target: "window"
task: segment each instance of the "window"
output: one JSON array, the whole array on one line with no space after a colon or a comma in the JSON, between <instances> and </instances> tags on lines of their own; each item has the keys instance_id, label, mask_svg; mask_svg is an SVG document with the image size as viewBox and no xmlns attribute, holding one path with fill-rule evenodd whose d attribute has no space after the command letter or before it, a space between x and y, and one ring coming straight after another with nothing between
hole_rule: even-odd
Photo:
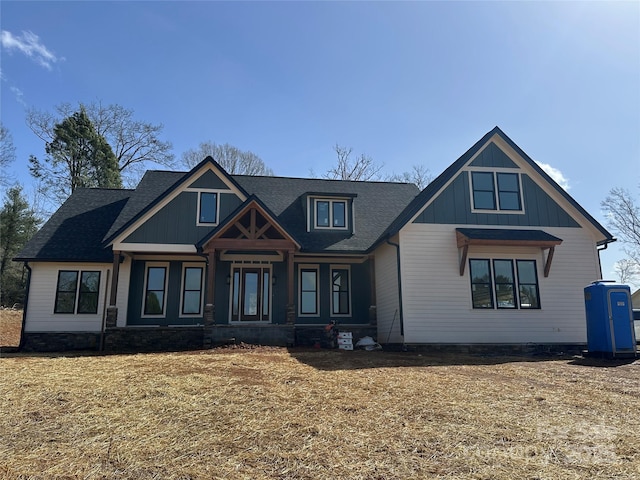
<instances>
[{"instance_id":1,"label":"window","mask_svg":"<svg viewBox=\"0 0 640 480\"><path fill-rule=\"evenodd\" d=\"M515 308L515 287L513 269L513 265L511 260L494 260L494 273L497 308Z\"/></svg>"},{"instance_id":2,"label":"window","mask_svg":"<svg viewBox=\"0 0 640 480\"><path fill-rule=\"evenodd\" d=\"M472 188L473 208L479 210L512 211L522 211L522 205L519 174L515 173L489 172L483 172L471 171L472 183Z\"/></svg>"},{"instance_id":3,"label":"window","mask_svg":"<svg viewBox=\"0 0 640 480\"><path fill-rule=\"evenodd\" d=\"M489 260L472 260L470 262L470 271L473 308L493 308L493 301Z\"/></svg>"},{"instance_id":4,"label":"window","mask_svg":"<svg viewBox=\"0 0 640 480\"><path fill-rule=\"evenodd\" d=\"M98 310L98 300L100 280L100 271L59 271L57 285L54 313L61 313L96 314Z\"/></svg>"},{"instance_id":5,"label":"window","mask_svg":"<svg viewBox=\"0 0 640 480\"><path fill-rule=\"evenodd\" d=\"M488 259L469 259L469 266L471 281L472 305L474 309L491 309L495 308L502 309L540 309L540 303L536 264L535 260L515 260L516 269L514 273L514 260L493 259L493 270ZM494 293L496 301L494 307Z\"/></svg>"},{"instance_id":6,"label":"window","mask_svg":"<svg viewBox=\"0 0 640 480\"><path fill-rule=\"evenodd\" d=\"M183 265L182 286L181 316L199 316L202 312L202 295L203 267L199 266L193 266Z\"/></svg>"},{"instance_id":7,"label":"window","mask_svg":"<svg viewBox=\"0 0 640 480\"><path fill-rule=\"evenodd\" d=\"M331 267L331 308L332 316L349 316L351 312L351 307L349 269L344 267Z\"/></svg>"},{"instance_id":8,"label":"window","mask_svg":"<svg viewBox=\"0 0 640 480\"><path fill-rule=\"evenodd\" d=\"M324 228L347 229L347 202L344 200L320 200L318 198L315 202L315 228Z\"/></svg>"},{"instance_id":9,"label":"window","mask_svg":"<svg viewBox=\"0 0 640 480\"><path fill-rule=\"evenodd\" d=\"M539 309L540 307L539 291L537 277L537 273L535 261L531 260L516 260L518 276L519 307L525 309Z\"/></svg>"},{"instance_id":10,"label":"window","mask_svg":"<svg viewBox=\"0 0 640 480\"><path fill-rule=\"evenodd\" d=\"M300 292L299 305L300 315L304 315L315 316L319 315L318 300L318 267L301 267L299 278Z\"/></svg>"},{"instance_id":11,"label":"window","mask_svg":"<svg viewBox=\"0 0 640 480\"><path fill-rule=\"evenodd\" d=\"M198 223L207 224L213 224L217 223L217 193L209 192L200 192L199 197L199 208Z\"/></svg>"},{"instance_id":12,"label":"window","mask_svg":"<svg viewBox=\"0 0 640 480\"><path fill-rule=\"evenodd\" d=\"M143 312L143 316L163 316L165 311L165 297L167 273L167 266L147 266L145 278L145 290Z\"/></svg>"},{"instance_id":13,"label":"window","mask_svg":"<svg viewBox=\"0 0 640 480\"><path fill-rule=\"evenodd\" d=\"M266 265L248 264L244 265L236 265L232 266L232 286L230 294L231 296L231 313L230 320L234 322L262 322L270 320L271 298L271 286L272 282L271 267Z\"/></svg>"}]
</instances>

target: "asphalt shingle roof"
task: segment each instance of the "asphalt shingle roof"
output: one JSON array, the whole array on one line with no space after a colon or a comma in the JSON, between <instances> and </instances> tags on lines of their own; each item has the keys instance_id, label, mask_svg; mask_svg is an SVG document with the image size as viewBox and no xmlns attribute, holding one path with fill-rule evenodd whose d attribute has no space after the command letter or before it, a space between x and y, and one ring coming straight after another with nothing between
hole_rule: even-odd
<instances>
[{"instance_id":1,"label":"asphalt shingle roof","mask_svg":"<svg viewBox=\"0 0 640 480\"><path fill-rule=\"evenodd\" d=\"M24 247L15 259L19 261L37 260L46 261L103 261L110 262L114 258L110 248L104 248L102 241L106 233L127 203L133 191L126 189L87 189L81 188L76 190Z\"/></svg>"},{"instance_id":2,"label":"asphalt shingle roof","mask_svg":"<svg viewBox=\"0 0 640 480\"><path fill-rule=\"evenodd\" d=\"M281 224L302 246L302 251L310 252L359 253L367 250L395 218L419 192L415 185L389 182L360 182L332 180L232 175L232 179L250 195L254 194L278 219ZM153 170L146 173L135 190L78 189L49 220L20 253L16 260L73 261L112 261L112 254L110 248L104 248L105 240L111 239L157 202L185 177L186 172L159 171ZM333 232L307 232L303 204L305 196L311 192L352 196L355 215L355 233Z\"/></svg>"}]
</instances>

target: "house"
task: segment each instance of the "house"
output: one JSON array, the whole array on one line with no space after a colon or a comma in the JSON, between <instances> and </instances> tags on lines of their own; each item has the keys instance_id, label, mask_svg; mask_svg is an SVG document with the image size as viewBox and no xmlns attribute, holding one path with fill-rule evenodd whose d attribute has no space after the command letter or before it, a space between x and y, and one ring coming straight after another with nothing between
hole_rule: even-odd
<instances>
[{"instance_id":1,"label":"house","mask_svg":"<svg viewBox=\"0 0 640 480\"><path fill-rule=\"evenodd\" d=\"M615 239L496 126L421 192L412 184L230 175L209 157L188 172L148 171L135 190L79 189L58 210L17 257L31 271L24 317L23 349L31 350L90 348L121 350L200 348L230 340L277 345L308 345L322 339L325 325L334 322L358 335L373 335L383 344L582 345L586 343L583 287L600 277L599 250Z\"/></svg>"}]
</instances>

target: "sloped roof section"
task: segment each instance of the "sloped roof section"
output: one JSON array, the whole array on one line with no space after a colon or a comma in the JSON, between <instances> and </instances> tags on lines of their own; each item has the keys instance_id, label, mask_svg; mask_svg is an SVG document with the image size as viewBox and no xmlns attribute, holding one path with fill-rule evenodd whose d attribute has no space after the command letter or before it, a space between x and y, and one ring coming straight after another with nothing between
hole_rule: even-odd
<instances>
[{"instance_id":1,"label":"sloped roof section","mask_svg":"<svg viewBox=\"0 0 640 480\"><path fill-rule=\"evenodd\" d=\"M419 192L414 184L385 182L359 182L355 181L249 176L234 175L233 178L250 194L254 194L277 216L279 223L302 245L301 252L320 253L338 252L361 253L366 252L385 229ZM355 216L354 234L341 231L307 232L304 205L305 197L312 193L316 195L343 195L352 199Z\"/></svg>"},{"instance_id":2,"label":"sloped roof section","mask_svg":"<svg viewBox=\"0 0 640 480\"><path fill-rule=\"evenodd\" d=\"M397 233L405 225L450 181L462 168L494 135L498 135L512 148L546 181L570 204L601 233L604 238L599 244L605 244L615 241L614 237L582 207L559 185L543 170L497 126L485 135L427 186L404 210L390 225L376 242L376 245Z\"/></svg>"},{"instance_id":3,"label":"sloped roof section","mask_svg":"<svg viewBox=\"0 0 640 480\"><path fill-rule=\"evenodd\" d=\"M114 259L110 248L104 248L102 240L106 233L128 203L133 191L124 189L87 189L81 188L76 190L24 247L14 260L23 261L39 260L44 261L69 261L110 262Z\"/></svg>"}]
</instances>

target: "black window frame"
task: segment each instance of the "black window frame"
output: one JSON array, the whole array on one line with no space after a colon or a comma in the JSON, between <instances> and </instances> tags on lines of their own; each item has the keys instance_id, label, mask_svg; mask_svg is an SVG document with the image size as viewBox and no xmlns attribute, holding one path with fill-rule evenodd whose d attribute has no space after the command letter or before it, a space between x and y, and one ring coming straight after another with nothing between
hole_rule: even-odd
<instances>
[{"instance_id":1,"label":"black window frame","mask_svg":"<svg viewBox=\"0 0 640 480\"><path fill-rule=\"evenodd\" d=\"M167 278L169 271L168 266L162 265L146 265L143 298L143 307L142 314L143 318L152 317L164 317L166 314L166 305L167 283ZM161 269L164 271L163 280L163 290L152 289L154 290L149 289L149 274L151 269ZM162 301L160 304L161 309L160 313L148 313L149 297L149 292L158 292L162 290Z\"/></svg>"},{"instance_id":2,"label":"black window frame","mask_svg":"<svg viewBox=\"0 0 640 480\"><path fill-rule=\"evenodd\" d=\"M320 316L319 290L320 274L318 267L309 266L307 267L300 267L299 280L299 316ZM315 300L313 312L308 311L304 311L304 304L303 299L304 293L310 293L313 292ZM304 289L303 274L312 272L315 275L315 289Z\"/></svg>"},{"instance_id":3,"label":"black window frame","mask_svg":"<svg viewBox=\"0 0 640 480\"><path fill-rule=\"evenodd\" d=\"M492 276L495 295L495 305L497 309L517 309L518 300L516 294L516 279L514 270L513 259L493 259L492 262L493 272ZM511 276L509 281L498 281L497 269L496 265L498 262L508 264ZM507 305L501 302L502 292L510 292L510 295L512 303Z\"/></svg>"},{"instance_id":4,"label":"black window frame","mask_svg":"<svg viewBox=\"0 0 640 480\"><path fill-rule=\"evenodd\" d=\"M313 205L314 216L313 227L315 229L328 230L332 229L337 230L348 230L349 226L349 207L350 203L347 199L313 198ZM320 204L327 204L327 222L320 224L318 212ZM335 226L336 212L336 205L340 204L343 208L343 223Z\"/></svg>"},{"instance_id":5,"label":"black window frame","mask_svg":"<svg viewBox=\"0 0 640 480\"><path fill-rule=\"evenodd\" d=\"M198 224L214 225L218 223L218 204L219 198L218 192L204 191L199 191L198 216ZM214 205L213 206L213 210L214 220L203 219L203 196L213 196Z\"/></svg>"},{"instance_id":6,"label":"black window frame","mask_svg":"<svg viewBox=\"0 0 640 480\"><path fill-rule=\"evenodd\" d=\"M203 293L204 267L195 265L183 265L182 285L181 296L180 316L185 317L192 316L197 317L202 316ZM198 292L198 312L185 312L186 296L187 298L186 292ZM187 270L200 270L200 274L199 289L187 289Z\"/></svg>"},{"instance_id":7,"label":"black window frame","mask_svg":"<svg viewBox=\"0 0 640 480\"><path fill-rule=\"evenodd\" d=\"M512 310L516 309L527 310L541 310L541 305L539 279L537 269L537 261L533 259L513 259L497 258L493 259L483 258L469 258L469 272L471 291L471 301L473 309L484 310ZM509 262L512 275L513 282L498 282L496 276L496 262ZM477 306L474 296L477 289L473 285L483 285L488 288L490 296L491 305L483 306ZM500 305L498 289L498 285L511 285L514 306ZM473 262L483 262L488 268L489 281L474 281ZM521 271L519 265L527 264L532 266L535 283L521 281ZM523 295L522 291L522 287L533 288L536 304L529 305L523 304L522 299Z\"/></svg>"},{"instance_id":8,"label":"black window frame","mask_svg":"<svg viewBox=\"0 0 640 480\"><path fill-rule=\"evenodd\" d=\"M471 198L473 210L492 212L514 213L523 212L523 198L521 184L521 173L517 172L491 171L487 171L471 170ZM479 194L487 194L491 193L492 202L491 206L478 205L478 198ZM480 176L487 177L491 176L491 189L480 188L477 186ZM515 195L517 198L517 208L509 208L509 199ZM512 187L505 185L507 177L515 179L515 191Z\"/></svg>"},{"instance_id":9,"label":"black window frame","mask_svg":"<svg viewBox=\"0 0 640 480\"><path fill-rule=\"evenodd\" d=\"M336 266L330 268L331 288L331 316L340 317L347 317L351 316L351 280L350 269L347 267L342 267ZM336 279L335 272L340 272L345 275L346 281L336 284ZM346 303L346 311L340 311L340 307ZM344 304L341 300L346 296L346 301ZM336 300L336 294L337 296L337 303Z\"/></svg>"},{"instance_id":10,"label":"black window frame","mask_svg":"<svg viewBox=\"0 0 640 480\"><path fill-rule=\"evenodd\" d=\"M59 270L56 286L56 293L54 307L54 314L98 314L101 275L101 271L97 270ZM63 290L60 289L60 282L62 274L67 274L69 273L74 274L73 289ZM84 280L85 276L97 274L97 282L94 289L87 289L87 282ZM63 309L60 308L60 300L65 295L71 299L71 308ZM87 303L88 298L93 300L88 304L92 307L86 310L84 307Z\"/></svg>"}]
</instances>

